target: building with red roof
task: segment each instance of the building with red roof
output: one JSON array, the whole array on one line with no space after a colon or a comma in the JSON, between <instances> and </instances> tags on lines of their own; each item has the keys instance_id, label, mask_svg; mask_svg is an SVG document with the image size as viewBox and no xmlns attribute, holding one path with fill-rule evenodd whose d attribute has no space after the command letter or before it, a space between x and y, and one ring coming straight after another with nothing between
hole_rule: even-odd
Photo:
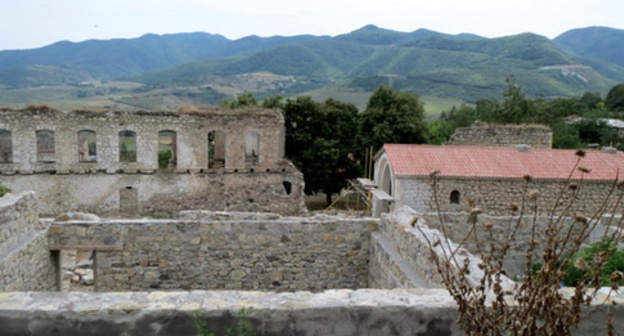
<instances>
[{"instance_id":1,"label":"building with red roof","mask_svg":"<svg viewBox=\"0 0 624 336\"><path fill-rule=\"evenodd\" d=\"M374 204L374 214L389 210L388 205L395 206L407 205L420 212L435 211L437 202L441 211L468 211L474 207L479 207L485 212L496 215L511 215L510 207L512 203L521 204L525 190L538 190L540 194L537 203L532 205L542 216L550 213L558 199L561 207L570 199L575 198L574 210L590 214L598 210L620 172L624 172L624 154L610 147L600 150L587 150L582 157L576 154L576 150L567 150L543 148L535 148L525 145L512 147L456 146L414 145L407 144L384 144L375 157L375 181L379 188L391 196L391 201L377 200ZM437 185L434 190L431 174L436 171ZM532 181L527 185L525 178L529 174Z\"/></svg>"}]
</instances>

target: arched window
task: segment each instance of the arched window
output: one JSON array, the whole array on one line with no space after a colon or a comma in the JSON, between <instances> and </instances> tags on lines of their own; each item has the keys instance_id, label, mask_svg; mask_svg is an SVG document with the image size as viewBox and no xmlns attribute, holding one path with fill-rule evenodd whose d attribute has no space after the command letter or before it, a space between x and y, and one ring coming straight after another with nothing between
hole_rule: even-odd
<instances>
[{"instance_id":1,"label":"arched window","mask_svg":"<svg viewBox=\"0 0 624 336\"><path fill-rule=\"evenodd\" d=\"M225 165L225 141L226 135L224 131L212 131L208 133L208 168L223 168Z\"/></svg>"},{"instance_id":2,"label":"arched window","mask_svg":"<svg viewBox=\"0 0 624 336\"><path fill-rule=\"evenodd\" d=\"M91 130L82 130L78 132L78 139L77 141L79 162L93 162L97 161L96 135L96 132Z\"/></svg>"},{"instance_id":3,"label":"arched window","mask_svg":"<svg viewBox=\"0 0 624 336\"><path fill-rule=\"evenodd\" d=\"M460 202L460 192L456 190L453 190L450 194L450 203L453 204L459 204Z\"/></svg>"},{"instance_id":4,"label":"arched window","mask_svg":"<svg viewBox=\"0 0 624 336\"><path fill-rule=\"evenodd\" d=\"M136 162L136 132L128 130L118 132L119 142L119 162Z\"/></svg>"},{"instance_id":5,"label":"arched window","mask_svg":"<svg viewBox=\"0 0 624 336\"><path fill-rule=\"evenodd\" d=\"M36 133L37 157L37 162L55 162L55 144L54 131L48 130L37 130Z\"/></svg>"},{"instance_id":6,"label":"arched window","mask_svg":"<svg viewBox=\"0 0 624 336\"><path fill-rule=\"evenodd\" d=\"M11 131L4 129L0 129L0 163L12 163L12 135Z\"/></svg>"},{"instance_id":7,"label":"arched window","mask_svg":"<svg viewBox=\"0 0 624 336\"><path fill-rule=\"evenodd\" d=\"M245 134L245 162L251 163L255 163L259 162L259 158L260 152L259 153L260 138L260 134L255 131L247 131Z\"/></svg>"},{"instance_id":8,"label":"arched window","mask_svg":"<svg viewBox=\"0 0 624 336\"><path fill-rule=\"evenodd\" d=\"M176 151L177 144L176 135L176 131L167 130L159 131L158 136L158 159L159 169L175 168L177 160Z\"/></svg>"}]
</instances>

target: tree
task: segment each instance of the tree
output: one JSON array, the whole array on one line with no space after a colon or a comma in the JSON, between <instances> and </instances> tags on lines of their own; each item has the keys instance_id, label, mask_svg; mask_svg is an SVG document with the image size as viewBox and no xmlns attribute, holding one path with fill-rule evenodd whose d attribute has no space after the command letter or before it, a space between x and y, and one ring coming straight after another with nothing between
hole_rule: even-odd
<instances>
[{"instance_id":1,"label":"tree","mask_svg":"<svg viewBox=\"0 0 624 336\"><path fill-rule=\"evenodd\" d=\"M253 93L249 92L246 92L238 96L235 100L231 101L225 99L221 101L220 106L223 108L233 109L249 107L255 107L259 106L259 105Z\"/></svg>"},{"instance_id":2,"label":"tree","mask_svg":"<svg viewBox=\"0 0 624 336\"><path fill-rule=\"evenodd\" d=\"M506 79L507 86L507 90L503 93L504 99L500 104L495 100L486 105L483 105L483 109L479 113L480 118L485 121L503 124L518 124L529 121L535 116L535 107L531 99L526 98L520 87L516 85L514 76L512 75Z\"/></svg>"},{"instance_id":3,"label":"tree","mask_svg":"<svg viewBox=\"0 0 624 336\"><path fill-rule=\"evenodd\" d=\"M353 155L356 146L358 126L358 109L353 105L340 102L329 98L324 104L313 101L310 97L299 97L294 100L288 99L283 109L286 128L286 156L300 169L304 176L306 194L311 194L322 190L327 196L327 203L331 205L331 195L344 187L346 179L359 176L361 170Z\"/></svg>"},{"instance_id":4,"label":"tree","mask_svg":"<svg viewBox=\"0 0 624 336\"><path fill-rule=\"evenodd\" d=\"M611 111L624 111L624 83L617 85L610 89L605 99L605 104L607 109Z\"/></svg>"},{"instance_id":5,"label":"tree","mask_svg":"<svg viewBox=\"0 0 624 336\"><path fill-rule=\"evenodd\" d=\"M423 120L424 112L423 104L419 100L419 95L406 92L397 92L388 87L382 85L371 95L365 111L361 115L361 122L360 133L362 150L372 147L377 150L385 143L426 143L428 140L428 130L426 122Z\"/></svg>"},{"instance_id":6,"label":"tree","mask_svg":"<svg viewBox=\"0 0 624 336\"><path fill-rule=\"evenodd\" d=\"M275 95L273 96L267 97L267 98L263 100L261 106L264 108L274 109L275 108L283 108L284 106L284 100L282 96L280 95Z\"/></svg>"}]
</instances>

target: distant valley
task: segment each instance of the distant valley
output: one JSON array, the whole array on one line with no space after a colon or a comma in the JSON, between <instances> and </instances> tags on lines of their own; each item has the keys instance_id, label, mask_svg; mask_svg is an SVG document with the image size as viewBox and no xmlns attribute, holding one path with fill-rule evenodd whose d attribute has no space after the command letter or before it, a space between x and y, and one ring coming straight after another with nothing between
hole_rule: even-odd
<instances>
[{"instance_id":1,"label":"distant valley","mask_svg":"<svg viewBox=\"0 0 624 336\"><path fill-rule=\"evenodd\" d=\"M611 87L624 81L624 31L603 27L592 27L571 30L552 40L532 33L489 39L470 34L450 35L422 29L407 33L394 31L372 26L366 26L355 31L334 37L305 35L288 37L264 37L251 36L235 40L209 33L187 33L164 35L150 34L134 39L92 40L78 43L60 42L37 49L0 51L0 105L18 106L43 103L65 110L80 108L157 109L175 109L184 104L218 105L221 100L230 99L243 92L253 92L258 99L277 94L287 97L308 95L320 101L330 97L355 104L362 110L371 92L384 83L395 89L418 93L422 96L428 113L435 114L454 105L470 104L481 98L499 97L506 87L505 80L511 73L528 96L535 98L578 97L587 92L597 92L604 96Z\"/></svg>"}]
</instances>

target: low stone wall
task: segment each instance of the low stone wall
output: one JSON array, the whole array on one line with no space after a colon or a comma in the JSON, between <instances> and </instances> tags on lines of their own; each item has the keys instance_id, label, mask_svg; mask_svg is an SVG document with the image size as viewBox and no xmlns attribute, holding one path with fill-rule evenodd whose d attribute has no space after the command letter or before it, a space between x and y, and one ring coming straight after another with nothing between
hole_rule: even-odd
<instances>
[{"instance_id":1,"label":"low stone wall","mask_svg":"<svg viewBox=\"0 0 624 336\"><path fill-rule=\"evenodd\" d=\"M54 258L47 245L46 226L37 219L35 193L27 192L19 194L8 194L0 199L0 291L19 291L52 290L56 289L56 266Z\"/></svg>"},{"instance_id":2,"label":"low stone wall","mask_svg":"<svg viewBox=\"0 0 624 336\"><path fill-rule=\"evenodd\" d=\"M303 215L307 213L303 199L303 176L291 166L285 166L284 170L242 171L225 170L200 173L181 173L162 172L147 174L110 174L94 171L90 173L59 175L18 175L3 176L3 183L16 192L37 189L38 199L51 201L40 202L37 209L40 214L55 216L61 212L80 211L95 213L118 212L132 214L154 211L166 211L170 213L176 213L181 210L194 209L236 211L259 211L274 212L286 215ZM290 190L286 190L283 183L290 183Z\"/></svg>"},{"instance_id":3,"label":"low stone wall","mask_svg":"<svg viewBox=\"0 0 624 336\"><path fill-rule=\"evenodd\" d=\"M443 289L407 289L385 290L362 289L358 290L331 290L315 294L309 292L281 293L222 291L107 293L0 293L0 324L3 336L101 335L152 336L164 335L193 336L198 334L198 319L206 322L207 330L218 335L225 334L225 329L235 327L237 314L244 308L254 335L271 336L295 335L302 336L322 335L327 336L414 336L457 336L464 335L457 326L457 308L451 296ZM599 295L593 306L587 308L579 326L572 335L606 335L605 325L607 306L602 304L603 295ZM613 297L619 304L614 307L615 331L624 330L624 296Z\"/></svg>"},{"instance_id":4,"label":"low stone wall","mask_svg":"<svg viewBox=\"0 0 624 336\"><path fill-rule=\"evenodd\" d=\"M478 235L484 245L489 246L490 242L499 243L507 241L508 227L513 227L520 221L513 241L505 259L504 268L509 277L521 279L526 276L526 252L532 237L532 230L533 216L525 216L521 219L517 216L493 216L482 214L477 217L476 227L479 231ZM466 238L472 227L472 216L465 212L460 213L442 213L438 217L438 213L425 213L420 216L432 227L440 229L440 216L444 222L448 237L455 242L464 241L464 247L475 254L478 250L473 234ZM547 217L536 217L535 222L535 238L539 243L534 254L536 262L541 262L541 256L544 250L545 234L551 219ZM600 240L610 216L600 219L593 234L588 239L587 244ZM562 225L568 230L572 224L576 228L583 226L572 218L562 218ZM492 224L491 235L485 229L485 223ZM617 223L620 219L616 219L613 223Z\"/></svg>"},{"instance_id":5,"label":"low stone wall","mask_svg":"<svg viewBox=\"0 0 624 336\"><path fill-rule=\"evenodd\" d=\"M552 148L552 130L546 126L540 125L499 125L476 122L468 127L460 127L456 128L454 133L446 144L451 145L484 146L511 147L522 144L530 145L535 148Z\"/></svg>"},{"instance_id":6,"label":"low stone wall","mask_svg":"<svg viewBox=\"0 0 624 336\"><path fill-rule=\"evenodd\" d=\"M330 288L368 288L368 263L370 244L370 232L377 227L377 219L352 219L324 216L305 218L282 218L276 215L261 214L257 217L239 217L235 213L219 220L126 220L114 221L53 223L49 230L50 249L95 249L95 291L222 289L268 290L281 291L304 290L319 291ZM223 213L187 212L184 217L214 218Z\"/></svg>"},{"instance_id":7,"label":"low stone wall","mask_svg":"<svg viewBox=\"0 0 624 336\"><path fill-rule=\"evenodd\" d=\"M429 228L426 220L409 207L403 207L392 213L384 216L381 222L379 231L373 234L370 262L369 285L374 288L444 287L435 265L430 259L431 253L428 241L433 244L437 241L443 242L432 250L443 261L446 255L450 254L450 250L455 250L457 245L450 241L444 242L442 233L437 230ZM461 266L464 259L471 259L470 268L469 282L477 285L483 276L483 271L477 267L481 260L463 249L456 257ZM513 288L514 282L503 276L502 285L506 288Z\"/></svg>"}]
</instances>

